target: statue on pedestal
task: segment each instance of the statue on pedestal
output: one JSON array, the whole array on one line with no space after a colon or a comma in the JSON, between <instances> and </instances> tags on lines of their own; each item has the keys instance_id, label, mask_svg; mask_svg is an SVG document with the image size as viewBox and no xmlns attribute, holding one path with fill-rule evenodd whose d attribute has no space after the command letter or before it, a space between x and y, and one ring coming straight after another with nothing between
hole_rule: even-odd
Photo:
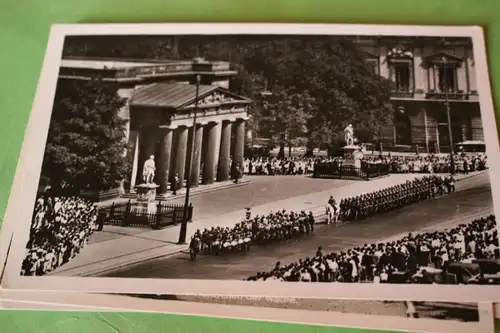
<instances>
[{"instance_id":1,"label":"statue on pedestal","mask_svg":"<svg viewBox=\"0 0 500 333\"><path fill-rule=\"evenodd\" d=\"M349 124L344 130L345 139L346 143L346 146L353 146L354 144L354 130L352 124Z\"/></svg>"},{"instance_id":2,"label":"statue on pedestal","mask_svg":"<svg viewBox=\"0 0 500 333\"><path fill-rule=\"evenodd\" d=\"M147 161L145 161L143 168L143 181L147 184L153 184L153 180L155 175L156 168L155 166L154 155L151 155Z\"/></svg>"}]
</instances>

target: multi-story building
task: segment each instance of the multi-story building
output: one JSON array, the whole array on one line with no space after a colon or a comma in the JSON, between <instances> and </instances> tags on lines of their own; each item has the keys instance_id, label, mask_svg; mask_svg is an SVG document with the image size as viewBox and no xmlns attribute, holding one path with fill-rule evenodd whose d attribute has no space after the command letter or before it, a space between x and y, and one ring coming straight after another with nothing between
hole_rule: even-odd
<instances>
[{"instance_id":1,"label":"multi-story building","mask_svg":"<svg viewBox=\"0 0 500 333\"><path fill-rule=\"evenodd\" d=\"M383 127L381 135L384 145L418 147L422 150L433 152L449 152L449 134L446 107L450 108L452 135L452 143L470 140L483 141L483 128L481 118L472 41L471 38L402 37L390 37L356 36L355 41L364 52L367 60L374 72L393 81L394 87L391 99L395 111L393 122Z\"/></svg>"}]
</instances>

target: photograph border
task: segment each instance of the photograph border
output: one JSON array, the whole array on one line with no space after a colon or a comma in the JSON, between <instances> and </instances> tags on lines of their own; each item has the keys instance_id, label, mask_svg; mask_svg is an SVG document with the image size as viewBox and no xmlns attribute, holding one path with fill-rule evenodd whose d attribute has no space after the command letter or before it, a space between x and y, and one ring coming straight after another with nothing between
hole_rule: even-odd
<instances>
[{"instance_id":1,"label":"photograph border","mask_svg":"<svg viewBox=\"0 0 500 333\"><path fill-rule=\"evenodd\" d=\"M498 295L492 291L493 286L408 285L390 284L383 285L339 283L321 284L308 283L252 282L228 280L114 278L45 276L29 277L19 275L25 251L25 245L29 237L29 231L54 100L65 37L71 35L279 35L346 35L468 37L472 39L481 114L489 168L489 175L493 200L500 197L500 172L493 171L500 168L500 151L488 69L483 29L478 26L419 26L397 25L307 24L224 24L81 24L52 26L44 62L28 124L5 217L0 240L0 258L5 257L12 232L14 236L3 279L0 286L5 289L32 290L56 290L116 293L165 294L182 294L266 296L312 298L384 299L426 301L436 300L458 302L465 300L469 302L492 302L498 300Z\"/></svg>"},{"instance_id":2,"label":"photograph border","mask_svg":"<svg viewBox=\"0 0 500 333\"><path fill-rule=\"evenodd\" d=\"M78 293L30 292L8 291L0 294L0 309L24 310L28 309L37 310L44 310L118 312L148 313L190 316L198 316L229 319L273 322L290 324L369 329L385 331L431 333L437 332L446 333L466 332L463 323L455 320L421 318L413 319L400 316L382 315L374 315L359 313L347 313L332 311L324 311L272 308L260 306L218 304L168 300L156 300L139 298L123 295L95 294ZM481 332L493 332L494 324L494 310L491 302L478 302L479 321L473 323L478 325ZM120 304L119 308L113 305Z\"/></svg>"}]
</instances>

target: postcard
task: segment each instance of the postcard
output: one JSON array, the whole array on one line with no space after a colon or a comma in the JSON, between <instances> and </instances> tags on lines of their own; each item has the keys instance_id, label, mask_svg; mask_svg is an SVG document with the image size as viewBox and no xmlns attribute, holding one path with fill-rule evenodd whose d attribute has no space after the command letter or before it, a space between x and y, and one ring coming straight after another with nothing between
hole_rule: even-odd
<instances>
[{"instance_id":1,"label":"postcard","mask_svg":"<svg viewBox=\"0 0 500 333\"><path fill-rule=\"evenodd\" d=\"M392 331L446 333L493 332L493 312L492 303L476 303L431 302L360 300L313 299L275 297L246 297L167 295L113 295L49 292L23 292L9 291L4 293L3 308L8 309L67 310L114 312L156 312L190 315L272 321L304 324L375 329ZM119 305L119 308L112 309L113 305Z\"/></svg>"},{"instance_id":2,"label":"postcard","mask_svg":"<svg viewBox=\"0 0 500 333\"><path fill-rule=\"evenodd\" d=\"M0 252L8 258L0 285L7 290L71 291L112 293L380 299L452 302L491 302L499 299L494 287L500 283L500 256L493 198L498 198L500 156L482 28L476 27L261 24L83 24L53 26L5 220Z\"/></svg>"}]
</instances>

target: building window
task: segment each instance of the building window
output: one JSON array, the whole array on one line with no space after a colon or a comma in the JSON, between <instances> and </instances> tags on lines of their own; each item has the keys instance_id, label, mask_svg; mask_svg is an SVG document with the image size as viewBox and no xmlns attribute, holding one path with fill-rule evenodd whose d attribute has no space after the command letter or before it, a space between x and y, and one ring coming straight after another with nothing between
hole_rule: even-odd
<instances>
[{"instance_id":1,"label":"building window","mask_svg":"<svg viewBox=\"0 0 500 333\"><path fill-rule=\"evenodd\" d=\"M444 65L446 66L440 65L442 66L438 66L438 71L439 85L438 87L441 92L443 92L447 90L453 92L458 90L457 83L457 74L456 67L453 65Z\"/></svg>"},{"instance_id":2,"label":"building window","mask_svg":"<svg viewBox=\"0 0 500 333\"><path fill-rule=\"evenodd\" d=\"M412 141L412 129L411 122L408 116L402 111L396 110L394 117L394 131L395 131L394 135L395 145L411 145Z\"/></svg>"},{"instance_id":3,"label":"building window","mask_svg":"<svg viewBox=\"0 0 500 333\"><path fill-rule=\"evenodd\" d=\"M409 63L396 63L392 65L393 73L393 80L396 87L396 91L401 92L408 92L412 90L411 77L411 69Z\"/></svg>"}]
</instances>

